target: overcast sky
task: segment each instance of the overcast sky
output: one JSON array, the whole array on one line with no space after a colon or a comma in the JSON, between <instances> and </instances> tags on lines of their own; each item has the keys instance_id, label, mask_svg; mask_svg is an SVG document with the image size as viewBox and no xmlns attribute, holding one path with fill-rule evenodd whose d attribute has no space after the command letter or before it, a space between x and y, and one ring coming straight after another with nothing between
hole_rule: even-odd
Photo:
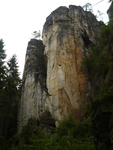
<instances>
[{"instance_id":1,"label":"overcast sky","mask_svg":"<svg viewBox=\"0 0 113 150\"><path fill-rule=\"evenodd\" d=\"M102 0L55 0L0 0L0 38L2 38L5 44L5 47L8 59L14 54L18 55L17 56L18 61L19 65L19 71L21 75L22 76L24 65L26 51L28 42L32 36L33 31L39 31L39 29L42 33L43 26L46 20L46 17L53 11L60 6L62 6L77 5L83 6L87 3L91 3L93 7L93 8L95 15L97 10L98 10L103 13L104 13L103 18L106 23L108 19L106 12L109 7L109 5L108 0L104 0L100 3L98 5L94 5L98 2Z\"/></svg>"}]
</instances>

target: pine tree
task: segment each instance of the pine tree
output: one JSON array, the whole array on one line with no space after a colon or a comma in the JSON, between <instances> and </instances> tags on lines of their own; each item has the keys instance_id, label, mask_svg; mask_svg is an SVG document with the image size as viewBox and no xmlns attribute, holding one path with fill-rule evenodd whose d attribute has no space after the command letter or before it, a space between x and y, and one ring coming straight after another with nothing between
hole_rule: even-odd
<instances>
[{"instance_id":1,"label":"pine tree","mask_svg":"<svg viewBox=\"0 0 113 150\"><path fill-rule=\"evenodd\" d=\"M4 64L6 56L4 48L4 43L2 39L0 41L0 91L1 91L3 87L3 83L5 74L5 70L6 68Z\"/></svg>"},{"instance_id":2,"label":"pine tree","mask_svg":"<svg viewBox=\"0 0 113 150\"><path fill-rule=\"evenodd\" d=\"M6 121L4 133L5 139L9 138L11 136L16 132L17 122L17 115L18 105L18 101L20 89L21 80L20 79L18 69L18 65L16 55L13 55L9 61L8 60L7 66L8 64L7 71L6 86L4 90L5 90L5 93L7 93L7 97L6 100L7 98L6 113Z\"/></svg>"},{"instance_id":3,"label":"pine tree","mask_svg":"<svg viewBox=\"0 0 113 150\"><path fill-rule=\"evenodd\" d=\"M4 43L2 39L0 41L0 137L2 137L2 132L4 117L4 113L3 113L5 108L4 107L4 100L5 92L4 94L5 81L6 77L5 79L6 75L6 67L4 63L5 63L6 54L5 53L4 47Z\"/></svg>"},{"instance_id":4,"label":"pine tree","mask_svg":"<svg viewBox=\"0 0 113 150\"><path fill-rule=\"evenodd\" d=\"M18 105L18 101L20 89L21 80L20 79L18 69L18 65L16 55L13 55L9 60L7 63L7 67L5 67L5 73L3 73L4 77L4 83L1 89L0 98L0 131L0 135L2 139L1 144L2 142L1 146L2 150L5 145L6 140L13 136L16 132L17 126L17 117ZM1 81L3 80L1 77Z\"/></svg>"}]
</instances>

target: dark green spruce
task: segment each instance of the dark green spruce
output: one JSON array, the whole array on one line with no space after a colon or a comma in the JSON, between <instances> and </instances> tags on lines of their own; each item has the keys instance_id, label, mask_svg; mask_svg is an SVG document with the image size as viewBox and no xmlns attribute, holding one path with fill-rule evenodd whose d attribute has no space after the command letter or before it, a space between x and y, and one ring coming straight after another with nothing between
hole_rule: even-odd
<instances>
[{"instance_id":1,"label":"dark green spruce","mask_svg":"<svg viewBox=\"0 0 113 150\"><path fill-rule=\"evenodd\" d=\"M18 71L18 65L16 55L13 55L6 64L4 64L4 60L6 56L5 52L3 48L4 48L2 39L0 45L0 54L1 52L0 59L0 147L2 150L5 145L7 140L13 136L17 131L17 120L18 102L19 94L20 90L20 86L21 82Z\"/></svg>"},{"instance_id":2,"label":"dark green spruce","mask_svg":"<svg viewBox=\"0 0 113 150\"><path fill-rule=\"evenodd\" d=\"M109 150L113 149L113 22L110 22L109 24L102 27L100 35L98 44L94 46L92 46L86 58L84 59L83 64L84 71L86 71L88 75L89 81L91 85L92 89L90 93L90 95L89 102L87 102L85 110L85 117L91 121L91 130L93 137L94 135L95 142L95 146L97 150L100 149Z\"/></svg>"}]
</instances>

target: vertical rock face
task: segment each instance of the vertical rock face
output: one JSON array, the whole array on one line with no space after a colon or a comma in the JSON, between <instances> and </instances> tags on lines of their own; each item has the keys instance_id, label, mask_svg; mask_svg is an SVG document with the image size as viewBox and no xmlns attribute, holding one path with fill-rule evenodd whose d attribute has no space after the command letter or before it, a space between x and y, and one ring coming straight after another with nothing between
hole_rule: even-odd
<instances>
[{"instance_id":1,"label":"vertical rock face","mask_svg":"<svg viewBox=\"0 0 113 150\"><path fill-rule=\"evenodd\" d=\"M44 52L47 57L47 87L49 95L50 95L51 105L52 106L50 111L56 120L60 120L64 117L70 114L71 114L77 117L80 117L80 111L83 104L88 94L88 84L86 75L80 72L81 62L85 56L87 51L90 44L93 43L95 44L98 36L99 28L100 25L93 14L89 12L84 12L84 10L80 7L73 6L69 6L69 10L67 7L60 7L51 13L47 18L43 28L43 43L45 46L45 50Z\"/></svg>"},{"instance_id":2,"label":"vertical rock face","mask_svg":"<svg viewBox=\"0 0 113 150\"><path fill-rule=\"evenodd\" d=\"M28 47L27 49L25 66L24 70L22 87L20 100L19 103L18 123L18 131L21 131L23 125L24 125L27 123L28 119L32 117L39 118L39 117L43 112L44 111L48 101L48 96L46 87L45 83L46 77L46 62L45 58L43 54L44 50L44 46L42 42L43 41L33 39L28 43Z\"/></svg>"},{"instance_id":3,"label":"vertical rock face","mask_svg":"<svg viewBox=\"0 0 113 150\"><path fill-rule=\"evenodd\" d=\"M82 119L81 112L81 108L88 96L89 92L88 86L87 75L82 73L80 70L81 66L81 62L87 53L89 47L91 43L95 44L98 36L100 25L96 19L94 15L89 12L84 12L84 10L80 7L73 6L69 6L69 8L65 7L60 7L51 13L47 18L43 28L43 42L36 40L31 40L28 44L24 73L22 89L19 107L18 128L20 131L25 123L26 124L29 118L34 117L39 118L45 111L50 112L52 117L56 121L56 125L63 118L69 115L73 115L77 118ZM51 122L50 117L46 117L47 122L41 121L43 123L48 125L48 121ZM44 60L46 55L47 60L48 61ZM52 119L52 126L54 123Z\"/></svg>"}]
</instances>

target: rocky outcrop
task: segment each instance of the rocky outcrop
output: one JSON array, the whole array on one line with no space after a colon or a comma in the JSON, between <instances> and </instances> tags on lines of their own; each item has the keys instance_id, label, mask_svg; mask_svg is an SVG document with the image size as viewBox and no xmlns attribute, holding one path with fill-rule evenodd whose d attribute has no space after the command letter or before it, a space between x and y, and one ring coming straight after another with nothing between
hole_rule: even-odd
<instances>
[{"instance_id":1,"label":"rocky outcrop","mask_svg":"<svg viewBox=\"0 0 113 150\"><path fill-rule=\"evenodd\" d=\"M93 14L89 12L85 12L82 8L83 7L72 6L72 5L68 7L70 8L64 7L60 7L51 13L47 18L43 28L43 44L45 45L45 49L44 53L47 57L47 87L49 95L50 95L51 107L50 111L56 120L60 120L64 117L70 114L80 118L81 117L80 112L81 112L81 108L88 96L88 87L87 76L84 74L80 72L81 64L81 62L85 56L88 50L90 44L93 43L95 44L98 36L100 25Z\"/></svg>"},{"instance_id":2,"label":"rocky outcrop","mask_svg":"<svg viewBox=\"0 0 113 150\"><path fill-rule=\"evenodd\" d=\"M39 125L44 129L46 136L50 135L50 134L54 133L55 125L55 121L52 117L51 113L47 110L40 116L39 123Z\"/></svg>"},{"instance_id":3,"label":"rocky outcrop","mask_svg":"<svg viewBox=\"0 0 113 150\"><path fill-rule=\"evenodd\" d=\"M49 98L46 87L46 59L44 55L43 54L44 50L44 46L41 40L37 40L33 39L28 43L28 46L26 55L25 68L24 66L23 80L21 92L21 95L19 103L18 124L18 131L21 131L22 127L27 123L29 118L35 117L37 119L44 111L48 102Z\"/></svg>"},{"instance_id":4,"label":"rocky outcrop","mask_svg":"<svg viewBox=\"0 0 113 150\"><path fill-rule=\"evenodd\" d=\"M86 55L91 43L95 44L98 36L100 25L93 14L89 12L86 12L80 7L70 5L69 8L65 7L60 7L51 13L47 18L43 28L43 42L35 40L31 40L28 44L24 73L22 89L19 107L19 116L18 121L19 125L18 127L21 131L22 126L27 123L28 118L34 117L39 118L46 111L50 112L50 116L52 116L52 121L50 118L46 120L46 122L41 121L45 129L48 133L50 131L45 127L45 123L48 127L49 123L48 122L52 123L52 130L54 127L54 122L57 127L60 120L65 117L69 115L73 115L77 119L82 119L81 109L88 97L89 93L89 84L87 80L87 75L82 73L80 70L81 68L81 63L83 59Z\"/></svg>"}]
</instances>

